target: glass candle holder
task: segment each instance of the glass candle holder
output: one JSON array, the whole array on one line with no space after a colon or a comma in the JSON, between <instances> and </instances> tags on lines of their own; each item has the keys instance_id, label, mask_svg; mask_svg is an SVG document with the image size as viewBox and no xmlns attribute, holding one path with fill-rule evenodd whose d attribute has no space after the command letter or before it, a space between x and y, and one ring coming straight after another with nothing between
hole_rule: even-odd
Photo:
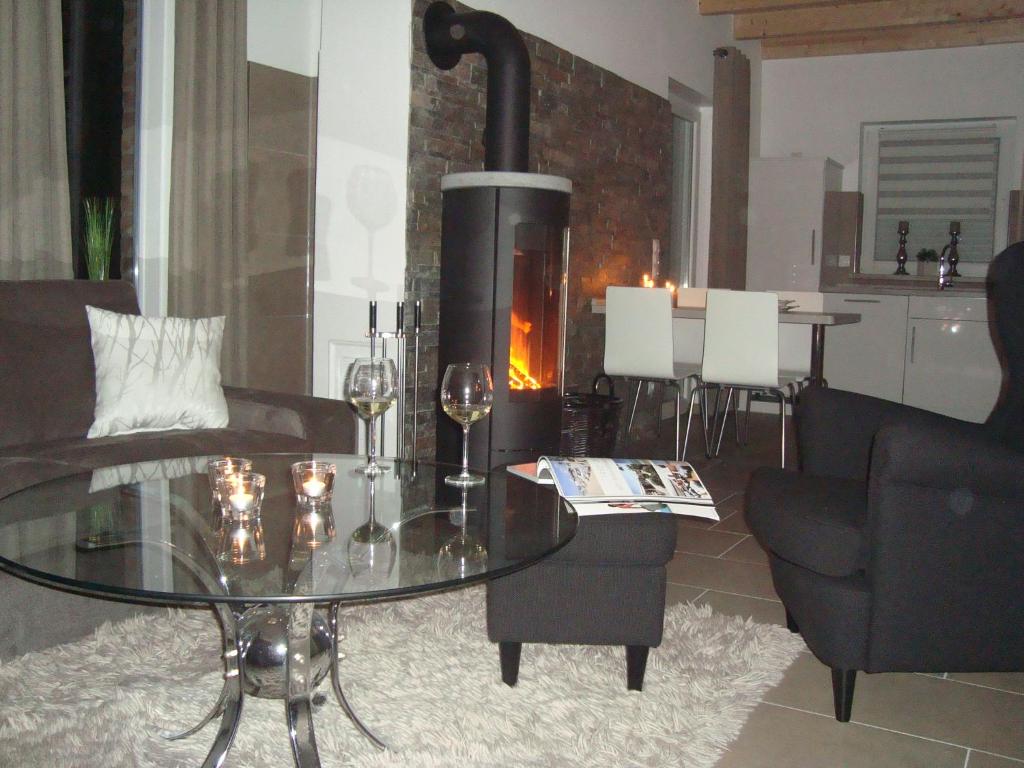
<instances>
[{"instance_id":1,"label":"glass candle holder","mask_svg":"<svg viewBox=\"0 0 1024 768\"><path fill-rule=\"evenodd\" d=\"M298 503L303 506L316 506L327 504L331 501L333 487L337 469L335 464L321 461L312 460L293 463L291 468L293 483Z\"/></svg>"},{"instance_id":2,"label":"glass candle holder","mask_svg":"<svg viewBox=\"0 0 1024 768\"><path fill-rule=\"evenodd\" d=\"M243 565L247 563L265 560L266 554L262 523L258 514L239 517L221 529L217 550L217 557L222 562L234 565Z\"/></svg>"},{"instance_id":3,"label":"glass candle holder","mask_svg":"<svg viewBox=\"0 0 1024 768\"><path fill-rule=\"evenodd\" d=\"M332 510L330 506L308 505L300 505L293 527L293 545L305 549L315 549L331 541L335 536L335 528Z\"/></svg>"},{"instance_id":4,"label":"glass candle holder","mask_svg":"<svg viewBox=\"0 0 1024 768\"><path fill-rule=\"evenodd\" d=\"M248 517L258 516L263 501L266 479L264 475L248 471L244 471L220 476L217 481L217 492L223 516L232 520Z\"/></svg>"},{"instance_id":5,"label":"glass candle holder","mask_svg":"<svg viewBox=\"0 0 1024 768\"><path fill-rule=\"evenodd\" d=\"M222 501L219 494L218 485L219 478L236 474L241 472L252 471L252 461L247 458L225 456L217 459L211 459L208 463L208 475L211 491L211 496L215 509L222 510Z\"/></svg>"}]
</instances>

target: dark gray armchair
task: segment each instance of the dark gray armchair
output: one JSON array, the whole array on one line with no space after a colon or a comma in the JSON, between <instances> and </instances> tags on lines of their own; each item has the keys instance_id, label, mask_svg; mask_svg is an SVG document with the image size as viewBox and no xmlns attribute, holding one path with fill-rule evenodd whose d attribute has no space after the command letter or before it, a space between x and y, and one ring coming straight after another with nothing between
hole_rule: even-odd
<instances>
[{"instance_id":1,"label":"dark gray armchair","mask_svg":"<svg viewBox=\"0 0 1024 768\"><path fill-rule=\"evenodd\" d=\"M801 633L811 651L832 670L836 718L846 722L850 717L856 672L1024 671L1024 354L1024 242L999 254L989 272L989 294L1008 373L1002 398L985 425L969 423L882 400L836 390L813 388L801 396L796 416L801 472L757 469L748 487L746 516L754 536L768 551L775 588L786 608L790 629Z\"/></svg>"}]
</instances>

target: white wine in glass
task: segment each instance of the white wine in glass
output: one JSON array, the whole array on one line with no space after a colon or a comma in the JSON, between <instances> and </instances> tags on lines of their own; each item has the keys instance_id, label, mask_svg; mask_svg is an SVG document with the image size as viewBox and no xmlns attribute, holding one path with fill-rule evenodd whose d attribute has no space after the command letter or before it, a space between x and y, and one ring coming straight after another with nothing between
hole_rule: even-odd
<instances>
[{"instance_id":1,"label":"white wine in glass","mask_svg":"<svg viewBox=\"0 0 1024 768\"><path fill-rule=\"evenodd\" d=\"M493 401L493 383L488 365L475 363L452 363L447 366L442 382L440 396L442 408L447 415L463 427L462 471L457 475L449 475L444 479L447 484L459 486L468 486L484 483L485 477L470 473L468 466L468 438L470 426L475 422L483 418L490 412Z\"/></svg>"},{"instance_id":2,"label":"white wine in glass","mask_svg":"<svg viewBox=\"0 0 1024 768\"><path fill-rule=\"evenodd\" d=\"M345 378L344 393L345 399L353 406L360 417L368 423L368 460L366 465L361 471L373 476L387 469L378 464L376 458L376 419L391 407L397 398L397 372L394 362L388 358L358 358L349 367Z\"/></svg>"}]
</instances>

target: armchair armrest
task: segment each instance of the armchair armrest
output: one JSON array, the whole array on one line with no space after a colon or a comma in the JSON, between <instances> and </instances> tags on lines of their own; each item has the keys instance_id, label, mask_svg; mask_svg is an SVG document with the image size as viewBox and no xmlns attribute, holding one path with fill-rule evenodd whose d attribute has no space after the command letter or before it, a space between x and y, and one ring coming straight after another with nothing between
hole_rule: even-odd
<instances>
[{"instance_id":1,"label":"armchair armrest","mask_svg":"<svg viewBox=\"0 0 1024 768\"><path fill-rule=\"evenodd\" d=\"M908 423L942 427L969 423L909 406L865 395L830 388L812 387L801 393L795 419L801 470L810 474L860 480L867 476L872 445L876 434L884 425L892 423Z\"/></svg>"},{"instance_id":2,"label":"armchair armrest","mask_svg":"<svg viewBox=\"0 0 1024 768\"><path fill-rule=\"evenodd\" d=\"M238 429L249 429L267 432L276 432L302 438L309 442L311 450L352 454L356 448L355 414L342 402L331 399L225 386L224 392L228 405L230 427Z\"/></svg>"},{"instance_id":3,"label":"armchair armrest","mask_svg":"<svg viewBox=\"0 0 1024 768\"><path fill-rule=\"evenodd\" d=\"M1019 667L1019 650L1024 647L1024 605L1019 597L1024 564L1024 454L990 438L980 425L955 422L945 425L900 424L883 427L877 435L872 454L868 496L867 536L870 555L866 574L872 593L869 671L884 669L1002 670Z\"/></svg>"}]
</instances>

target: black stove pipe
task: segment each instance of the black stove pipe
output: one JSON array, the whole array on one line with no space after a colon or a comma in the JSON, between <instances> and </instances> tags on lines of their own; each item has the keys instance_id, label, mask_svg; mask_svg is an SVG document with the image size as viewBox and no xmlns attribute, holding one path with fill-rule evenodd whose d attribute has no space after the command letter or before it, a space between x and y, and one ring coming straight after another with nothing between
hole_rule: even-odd
<instances>
[{"instance_id":1,"label":"black stove pipe","mask_svg":"<svg viewBox=\"0 0 1024 768\"><path fill-rule=\"evenodd\" d=\"M424 14L424 32L428 56L438 68L446 70L454 68L464 53L481 53L487 61L488 70L486 121L484 137L485 155L484 170L493 171L528 172L530 101L530 59L524 40L514 26L504 17L488 12L476 11L457 13L446 2L433 2Z\"/></svg>"}]
</instances>

